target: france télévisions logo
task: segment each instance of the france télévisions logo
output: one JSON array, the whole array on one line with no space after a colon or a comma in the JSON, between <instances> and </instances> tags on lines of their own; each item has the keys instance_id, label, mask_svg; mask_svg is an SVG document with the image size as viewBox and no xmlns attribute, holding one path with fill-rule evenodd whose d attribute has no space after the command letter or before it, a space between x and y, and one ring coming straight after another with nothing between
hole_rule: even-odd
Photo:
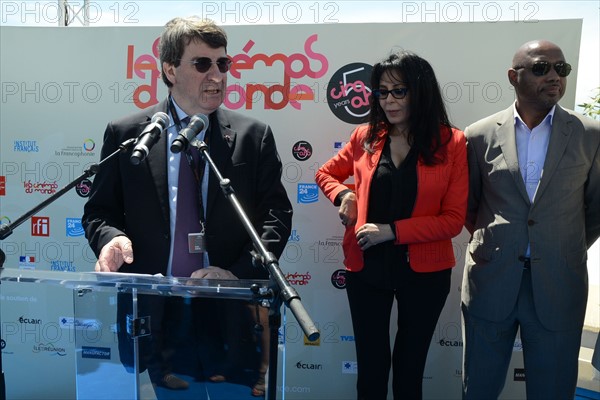
<instances>
[{"instance_id":1,"label":"france t\u00e9l\u00e9visions logo","mask_svg":"<svg viewBox=\"0 0 600 400\"><path fill-rule=\"evenodd\" d=\"M317 202L319 194L318 192L318 188L317 184L305 183L298 183L297 203L307 204Z\"/></svg>"},{"instance_id":2,"label":"france t\u00e9l\u00e9visions logo","mask_svg":"<svg viewBox=\"0 0 600 400\"><path fill-rule=\"evenodd\" d=\"M326 95L328 104L333 114L341 120L348 123L355 124L365 123L370 112L370 99L371 95L370 80L372 66L364 63L352 63L342 67L333 74L328 84Z\"/></svg>"},{"instance_id":3,"label":"france t\u00e9l\u00e9visions logo","mask_svg":"<svg viewBox=\"0 0 600 400\"><path fill-rule=\"evenodd\" d=\"M47 237L50 235L49 231L50 221L49 217L35 217L35 216L31 218L31 236L42 236Z\"/></svg>"}]
</instances>

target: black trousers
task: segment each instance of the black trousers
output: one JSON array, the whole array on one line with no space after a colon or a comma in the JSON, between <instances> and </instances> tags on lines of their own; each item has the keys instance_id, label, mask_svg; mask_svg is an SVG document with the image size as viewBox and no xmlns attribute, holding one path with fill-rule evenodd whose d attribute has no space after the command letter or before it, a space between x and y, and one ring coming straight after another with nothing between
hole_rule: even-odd
<instances>
[{"instance_id":1,"label":"black trousers","mask_svg":"<svg viewBox=\"0 0 600 400\"><path fill-rule=\"evenodd\" d=\"M391 366L393 379L392 384L394 399L422 399L422 381L427 355L434 330L450 289L451 277L451 269L430 273L418 273L406 266L401 266L394 289L377 287L361 278L361 273L347 272L346 277L346 288L354 331L358 370L357 389L358 399L385 400L387 396L389 371ZM392 350L390 346L389 326L394 298L396 299L398 312L397 321L398 327Z\"/></svg>"}]
</instances>

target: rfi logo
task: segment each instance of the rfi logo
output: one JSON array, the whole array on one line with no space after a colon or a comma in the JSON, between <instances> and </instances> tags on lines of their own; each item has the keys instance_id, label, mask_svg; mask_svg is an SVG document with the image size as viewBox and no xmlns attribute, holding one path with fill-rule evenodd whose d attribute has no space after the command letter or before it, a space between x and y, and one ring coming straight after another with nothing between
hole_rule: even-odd
<instances>
[{"instance_id":1,"label":"rfi logo","mask_svg":"<svg viewBox=\"0 0 600 400\"><path fill-rule=\"evenodd\" d=\"M51 234L49 232L49 228L50 222L49 217L35 217L35 216L31 218L31 236L42 236L47 237Z\"/></svg>"}]
</instances>

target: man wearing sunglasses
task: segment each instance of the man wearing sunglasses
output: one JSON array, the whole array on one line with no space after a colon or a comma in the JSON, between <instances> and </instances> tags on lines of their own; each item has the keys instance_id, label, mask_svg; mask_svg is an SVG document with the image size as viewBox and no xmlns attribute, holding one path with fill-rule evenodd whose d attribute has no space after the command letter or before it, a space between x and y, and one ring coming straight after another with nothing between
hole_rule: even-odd
<instances>
[{"instance_id":1,"label":"man wearing sunglasses","mask_svg":"<svg viewBox=\"0 0 600 400\"><path fill-rule=\"evenodd\" d=\"M277 257L281 255L291 231L292 207L281 181L282 167L271 128L266 124L221 107L226 94L227 76L232 61L227 57L227 37L225 31L210 21L193 18L175 18L167 23L161 36L159 48L162 78L169 91L168 97L157 105L110 123L106 129L101 157L110 155L126 140L138 137L156 112L163 112L169 115L172 125L163 133L142 162L132 166L129 152L121 154L118 160L101 168L95 178L91 194L84 210L83 223L90 246L98 258L95 271L141 273L212 279L265 279L269 276L264 268L253 266L251 252L253 244L230 201L226 199L218 181L205 161L191 148L179 153L172 153L170 146L186 124L186 119L200 113L209 121L208 128L197 135L208 145L210 155L223 177L230 179L232 188L268 251ZM178 298L155 299L149 296L139 303L152 315L152 336L147 343L152 349L144 360L155 383L171 389L186 389L189 383L171 373L173 366L167 354L173 353L164 342L164 331L180 322L182 301ZM193 299L194 316L200 331L209 326L227 328L225 343L232 352L243 340L243 308L235 300ZM192 188L189 192L192 206L182 210L177 207L185 201L183 174ZM180 224L191 221L196 227L182 229ZM177 240L180 232L185 241L181 247ZM188 257L185 262L179 262L180 257ZM215 371L226 376L228 371ZM213 366L205 366L207 374ZM219 379L233 379L231 375Z\"/></svg>"},{"instance_id":2,"label":"man wearing sunglasses","mask_svg":"<svg viewBox=\"0 0 600 400\"><path fill-rule=\"evenodd\" d=\"M498 399L505 382L518 329L522 341L527 399L574 399L577 381L579 351L587 300L588 282L586 262L588 249L600 235L600 128L598 122L561 107L558 103L564 93L571 68L558 45L544 40L527 42L516 51L507 77L515 90L516 102L509 108L475 123L466 129L470 174L470 190L466 226L472 235L467 251L462 293L464 349L463 394L465 399Z\"/></svg>"}]
</instances>

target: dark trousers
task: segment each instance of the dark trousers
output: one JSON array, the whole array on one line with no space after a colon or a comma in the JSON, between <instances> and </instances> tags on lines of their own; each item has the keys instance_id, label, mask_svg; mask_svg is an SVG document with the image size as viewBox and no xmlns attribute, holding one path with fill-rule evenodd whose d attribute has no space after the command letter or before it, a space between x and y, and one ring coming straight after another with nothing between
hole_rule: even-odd
<instances>
[{"instance_id":1,"label":"dark trousers","mask_svg":"<svg viewBox=\"0 0 600 400\"><path fill-rule=\"evenodd\" d=\"M151 380L158 385L165 375L173 372L174 368L173 356L178 343L188 342L191 335L191 329L184 305L185 299L178 297L167 297L141 294L137 296L138 318L150 317L149 327L151 334L139 337L138 342L140 373L148 369ZM132 314L132 295L128 293L118 293L117 320L120 358L122 363L129 372L133 372L134 362L133 340L127 332L127 316Z\"/></svg>"},{"instance_id":2,"label":"dark trousers","mask_svg":"<svg viewBox=\"0 0 600 400\"><path fill-rule=\"evenodd\" d=\"M244 300L205 298L189 298L152 295L137 295L138 317L150 317L151 334L138 339L140 373L147 369L153 383L160 384L166 374L175 373L187 375L202 380L216 374L224 375L228 381L252 384L257 378L260 352L257 348L257 335L252 310ZM118 333L120 361L130 373L134 371L134 343L126 329L127 315L132 315L132 297L130 293L119 293L117 309Z\"/></svg>"},{"instance_id":3,"label":"dark trousers","mask_svg":"<svg viewBox=\"0 0 600 400\"><path fill-rule=\"evenodd\" d=\"M380 288L367 283L360 278L360 273L347 272L346 277L346 287L354 332L358 367L357 392L359 400L385 400L387 396L389 371L391 365L393 379L392 384L394 399L422 399L422 381L427 355L434 330L450 289L451 277L451 269L430 273L416 273L408 267L401 267L395 290ZM397 302L398 313L397 320L398 328L392 350L390 346L389 326L394 297Z\"/></svg>"}]
</instances>

